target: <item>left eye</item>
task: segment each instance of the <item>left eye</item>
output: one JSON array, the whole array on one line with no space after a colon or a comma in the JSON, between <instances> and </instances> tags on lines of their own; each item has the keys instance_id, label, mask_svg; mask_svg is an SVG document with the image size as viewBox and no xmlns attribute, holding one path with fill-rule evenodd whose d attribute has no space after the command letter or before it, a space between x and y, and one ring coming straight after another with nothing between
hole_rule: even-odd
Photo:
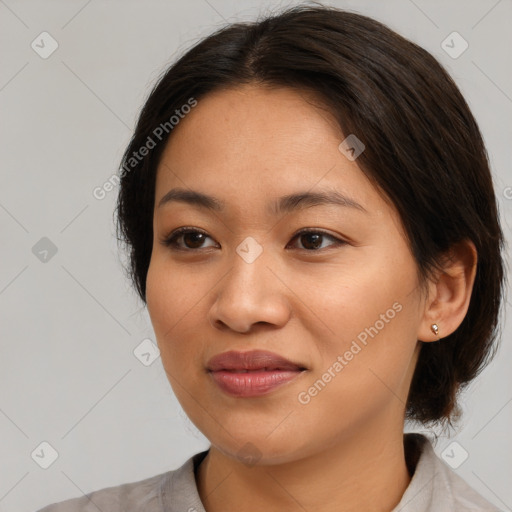
<instances>
[{"instance_id":1,"label":"left eye","mask_svg":"<svg viewBox=\"0 0 512 512\"><path fill-rule=\"evenodd\" d=\"M298 239L306 242L301 242L304 248L309 251L315 251L326 247L322 247L322 239L328 238L334 240L334 244L330 244L335 246L347 243L337 238L332 235L325 233L321 231L314 231L302 231L297 234L292 240Z\"/></svg>"},{"instance_id":2,"label":"left eye","mask_svg":"<svg viewBox=\"0 0 512 512\"><path fill-rule=\"evenodd\" d=\"M202 245L207 238L211 238L205 232L190 228L181 228L172 233L170 236L162 240L162 244L174 250L190 252L196 251L203 248ZM327 238L335 241L331 246L337 246L346 244L346 242L322 231L314 230L303 230L295 235L292 239L292 241L296 239L300 240L303 247L298 249L309 251L307 252L317 251L325 248L322 241ZM178 242L181 238L185 246Z\"/></svg>"}]
</instances>

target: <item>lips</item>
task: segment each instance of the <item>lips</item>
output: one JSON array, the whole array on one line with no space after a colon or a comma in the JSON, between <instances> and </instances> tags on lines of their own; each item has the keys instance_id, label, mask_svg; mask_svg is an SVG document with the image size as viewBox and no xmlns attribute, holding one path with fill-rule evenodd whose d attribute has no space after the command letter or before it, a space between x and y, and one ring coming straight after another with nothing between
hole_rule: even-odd
<instances>
[{"instance_id":1,"label":"lips","mask_svg":"<svg viewBox=\"0 0 512 512\"><path fill-rule=\"evenodd\" d=\"M254 350L247 352L241 352L231 351L220 354L211 358L207 365L207 369L213 372L222 370L243 373L254 371L273 371L277 370L286 371L299 371L307 369L303 365L295 363L277 354L271 352L259 350Z\"/></svg>"},{"instance_id":2,"label":"lips","mask_svg":"<svg viewBox=\"0 0 512 512\"><path fill-rule=\"evenodd\" d=\"M226 394L238 398L253 398L268 394L281 386L298 378L307 368L300 364L291 361L277 354L271 352L256 350L248 352L240 352L232 351L223 353L213 357L208 363L207 368L215 384Z\"/></svg>"}]
</instances>

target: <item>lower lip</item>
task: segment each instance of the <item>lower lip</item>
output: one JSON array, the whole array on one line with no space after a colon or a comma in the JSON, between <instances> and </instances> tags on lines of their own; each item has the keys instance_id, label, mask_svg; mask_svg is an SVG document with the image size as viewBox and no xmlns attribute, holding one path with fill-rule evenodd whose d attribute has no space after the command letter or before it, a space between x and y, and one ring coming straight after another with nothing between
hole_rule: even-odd
<instances>
[{"instance_id":1,"label":"lower lip","mask_svg":"<svg viewBox=\"0 0 512 512\"><path fill-rule=\"evenodd\" d=\"M268 394L280 386L291 381L303 373L300 371L277 370L273 371L253 371L242 373L222 370L218 371L210 372L214 381L223 391L232 396L241 397L253 397Z\"/></svg>"}]
</instances>

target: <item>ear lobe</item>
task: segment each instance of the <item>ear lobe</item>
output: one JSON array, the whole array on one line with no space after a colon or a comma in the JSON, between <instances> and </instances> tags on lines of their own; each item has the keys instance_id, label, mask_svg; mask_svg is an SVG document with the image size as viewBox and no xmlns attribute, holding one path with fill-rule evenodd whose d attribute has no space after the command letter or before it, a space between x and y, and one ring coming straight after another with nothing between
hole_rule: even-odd
<instances>
[{"instance_id":1,"label":"ear lobe","mask_svg":"<svg viewBox=\"0 0 512 512\"><path fill-rule=\"evenodd\" d=\"M435 278L429 282L429 296L426 302L423 319L419 326L417 340L427 342L438 341L454 332L461 324L468 310L477 270L478 255L474 243L468 239L454 245L443 257L441 262L442 270L438 270L435 274Z\"/></svg>"}]
</instances>

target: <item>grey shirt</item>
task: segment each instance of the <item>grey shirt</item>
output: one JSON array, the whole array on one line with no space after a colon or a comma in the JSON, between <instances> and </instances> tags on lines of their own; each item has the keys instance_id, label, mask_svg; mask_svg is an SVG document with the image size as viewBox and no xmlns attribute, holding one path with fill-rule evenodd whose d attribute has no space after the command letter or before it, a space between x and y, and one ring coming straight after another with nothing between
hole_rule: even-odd
<instances>
[{"instance_id":1,"label":"grey shirt","mask_svg":"<svg viewBox=\"0 0 512 512\"><path fill-rule=\"evenodd\" d=\"M36 512L206 512L199 496L195 479L195 471L208 452L207 450L192 456L179 468L142 480L97 490L80 497L71 499L47 506ZM412 463L413 477L400 502L391 512L502 512L477 493L470 486L436 455L428 438L422 435L409 433L404 435L406 450L410 464L412 450L416 455L417 463Z\"/></svg>"}]
</instances>

